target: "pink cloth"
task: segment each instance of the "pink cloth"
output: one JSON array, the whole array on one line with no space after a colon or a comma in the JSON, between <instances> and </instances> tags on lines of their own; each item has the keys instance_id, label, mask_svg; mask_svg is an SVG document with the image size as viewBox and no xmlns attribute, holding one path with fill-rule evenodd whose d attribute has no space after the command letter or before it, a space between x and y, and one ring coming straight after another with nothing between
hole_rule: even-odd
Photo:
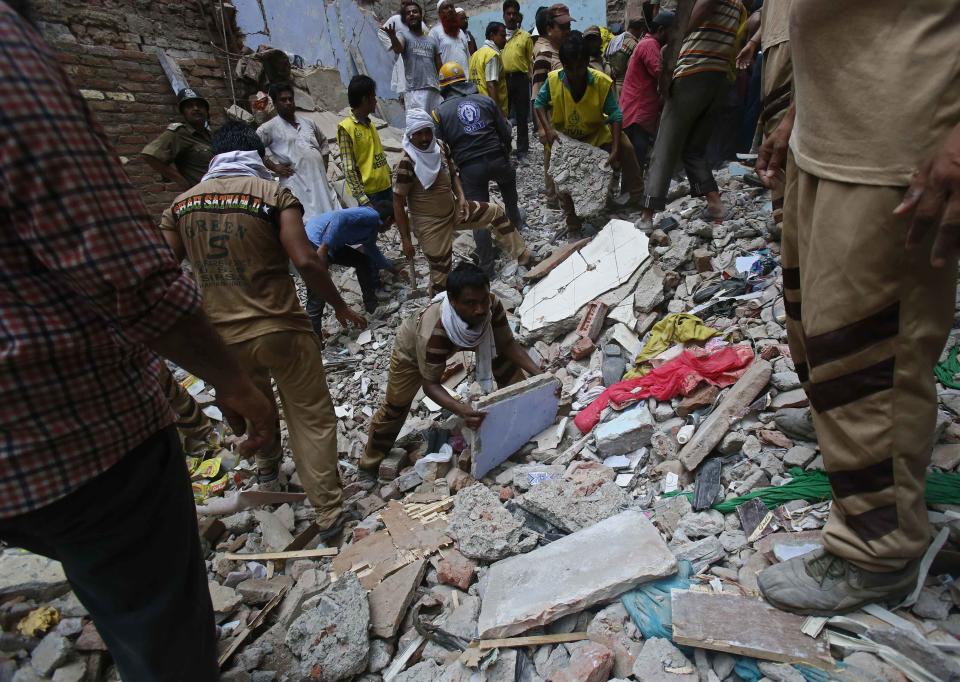
<instances>
[{"instance_id":1,"label":"pink cloth","mask_svg":"<svg viewBox=\"0 0 960 682\"><path fill-rule=\"evenodd\" d=\"M753 361L754 351L747 343L724 348L712 353L700 348L692 348L685 351L678 357L654 369L645 376L627 380L611 385L586 408L579 413L574 420L581 433L587 433L597 425L603 410L609 403L617 410L651 396L659 400L668 400L678 395L688 395L704 381L722 388L735 383Z\"/></svg>"},{"instance_id":2,"label":"pink cloth","mask_svg":"<svg viewBox=\"0 0 960 682\"><path fill-rule=\"evenodd\" d=\"M647 33L640 41L630 57L619 99L619 103L623 114L623 128L636 124L652 135L656 132L659 111L658 82L661 71L660 42Z\"/></svg>"}]
</instances>

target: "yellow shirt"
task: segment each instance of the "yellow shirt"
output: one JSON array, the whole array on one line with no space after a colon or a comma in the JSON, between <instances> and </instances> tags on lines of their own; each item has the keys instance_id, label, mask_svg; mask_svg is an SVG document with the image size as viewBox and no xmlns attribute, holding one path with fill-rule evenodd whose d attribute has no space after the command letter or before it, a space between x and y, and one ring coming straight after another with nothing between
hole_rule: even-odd
<instances>
[{"instance_id":1,"label":"yellow shirt","mask_svg":"<svg viewBox=\"0 0 960 682\"><path fill-rule=\"evenodd\" d=\"M350 191L359 200L363 194L370 195L390 188L392 183L390 168L377 131L372 122L361 123L351 113L338 124L338 141ZM363 187L355 186L357 173ZM349 150L344 148L349 145Z\"/></svg>"},{"instance_id":2,"label":"yellow shirt","mask_svg":"<svg viewBox=\"0 0 960 682\"><path fill-rule=\"evenodd\" d=\"M508 41L501 53L504 69L508 73L529 73L532 59L533 45L532 36L522 28L518 28Z\"/></svg>"},{"instance_id":3,"label":"yellow shirt","mask_svg":"<svg viewBox=\"0 0 960 682\"><path fill-rule=\"evenodd\" d=\"M561 70L553 71L548 75L547 82L550 92L552 121L555 129L573 138L599 147L612 142L612 135L608 126L608 118L604 112L604 106L613 84L611 77L591 68L586 89L580 101L574 101L569 89L560 81Z\"/></svg>"},{"instance_id":4,"label":"yellow shirt","mask_svg":"<svg viewBox=\"0 0 960 682\"><path fill-rule=\"evenodd\" d=\"M501 57L497 50L485 44L481 47L471 56L469 64L469 78L476 86L480 94L490 97L487 85L491 71L490 62L494 61L501 62L499 69L494 69L498 74L496 80L498 84L497 103L502 112L506 115L508 111L508 101L504 70L502 66Z\"/></svg>"}]
</instances>

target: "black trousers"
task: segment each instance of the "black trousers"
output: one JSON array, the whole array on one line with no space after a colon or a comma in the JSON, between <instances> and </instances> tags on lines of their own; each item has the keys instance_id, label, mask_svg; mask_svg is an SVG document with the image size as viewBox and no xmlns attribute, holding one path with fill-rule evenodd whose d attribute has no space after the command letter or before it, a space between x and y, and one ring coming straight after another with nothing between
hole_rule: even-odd
<instances>
[{"instance_id":1,"label":"black trousers","mask_svg":"<svg viewBox=\"0 0 960 682\"><path fill-rule=\"evenodd\" d=\"M530 80L528 74L520 72L506 74L506 79L509 108L511 114L516 122L517 132L517 141L516 148L518 153L526 153L529 149L529 132L528 125L531 118Z\"/></svg>"},{"instance_id":2,"label":"black trousers","mask_svg":"<svg viewBox=\"0 0 960 682\"><path fill-rule=\"evenodd\" d=\"M78 599L88 609L124 680L143 682L202 682L219 680L214 617L200 545L194 501L183 455L175 428L171 426L147 439L108 471L56 502L22 515L0 520L0 540L59 561Z\"/></svg>"},{"instance_id":3,"label":"black trousers","mask_svg":"<svg viewBox=\"0 0 960 682\"><path fill-rule=\"evenodd\" d=\"M496 182L504 202L505 213L519 231L521 225L516 180L516 172L505 154L501 150L467 162L460 167L460 178L466 200L489 202L490 198L489 186L491 181ZM493 276L493 263L496 257L496 252L490 230L474 230L473 234L481 267L489 276Z\"/></svg>"},{"instance_id":4,"label":"black trousers","mask_svg":"<svg viewBox=\"0 0 960 682\"><path fill-rule=\"evenodd\" d=\"M329 258L330 263L347 267L354 268L361 290L365 309L368 313L372 313L377 307L376 289L378 285L377 278L366 255L348 246L344 246L337 251L336 255ZM325 302L323 298L308 288L305 308L315 332L320 339L321 337L322 321Z\"/></svg>"},{"instance_id":5,"label":"black trousers","mask_svg":"<svg viewBox=\"0 0 960 682\"><path fill-rule=\"evenodd\" d=\"M639 167L643 172L646 162L647 156L654 143L655 137L640 126L635 123L623 129L634 148Z\"/></svg>"}]
</instances>

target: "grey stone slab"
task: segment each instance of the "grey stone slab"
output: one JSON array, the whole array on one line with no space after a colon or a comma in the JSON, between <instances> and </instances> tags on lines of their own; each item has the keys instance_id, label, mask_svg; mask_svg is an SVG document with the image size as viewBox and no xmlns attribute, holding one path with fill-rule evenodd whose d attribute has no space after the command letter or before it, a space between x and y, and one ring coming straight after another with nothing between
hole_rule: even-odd
<instances>
[{"instance_id":1,"label":"grey stone slab","mask_svg":"<svg viewBox=\"0 0 960 682\"><path fill-rule=\"evenodd\" d=\"M655 427L655 420L644 402L629 408L615 418L598 426L594 432L598 452L605 457L633 452L650 444Z\"/></svg>"},{"instance_id":2,"label":"grey stone slab","mask_svg":"<svg viewBox=\"0 0 960 682\"><path fill-rule=\"evenodd\" d=\"M478 627L480 638L508 637L614 598L644 582L672 574L676 569L676 561L657 531L641 512L628 510L531 552L495 563L489 569Z\"/></svg>"},{"instance_id":3,"label":"grey stone slab","mask_svg":"<svg viewBox=\"0 0 960 682\"><path fill-rule=\"evenodd\" d=\"M27 598L48 601L69 592L69 585L60 563L49 558L15 549L10 549L0 554L0 597L11 596L22 596Z\"/></svg>"},{"instance_id":4,"label":"grey stone slab","mask_svg":"<svg viewBox=\"0 0 960 682\"><path fill-rule=\"evenodd\" d=\"M471 431L469 441L472 453L471 474L476 480L481 478L516 452L534 436L556 421L559 401L557 395L560 383L553 375L545 374L533 377L494 392L477 401L476 409L487 413L479 431Z\"/></svg>"}]
</instances>

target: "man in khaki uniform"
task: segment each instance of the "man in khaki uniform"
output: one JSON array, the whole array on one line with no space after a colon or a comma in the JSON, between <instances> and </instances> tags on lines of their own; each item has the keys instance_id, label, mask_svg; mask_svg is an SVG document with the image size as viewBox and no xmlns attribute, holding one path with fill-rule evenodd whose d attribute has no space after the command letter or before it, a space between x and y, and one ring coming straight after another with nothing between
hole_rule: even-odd
<instances>
[{"instance_id":1,"label":"man in khaki uniform","mask_svg":"<svg viewBox=\"0 0 960 682\"><path fill-rule=\"evenodd\" d=\"M486 391L492 390L494 379L501 388L524 378L521 370L531 376L543 373L512 336L503 305L489 289L489 280L480 268L470 263L460 263L449 275L448 288L417 314L409 316L401 325L396 335L384 401L372 419L365 451L360 462L360 470L375 478L380 464L393 445L404 423L413 399L422 386L425 395L464 420L469 428L479 428L485 414L451 397L441 383L448 358L460 350L474 350L477 354L476 379Z\"/></svg>"},{"instance_id":2,"label":"man in khaki uniform","mask_svg":"<svg viewBox=\"0 0 960 682\"><path fill-rule=\"evenodd\" d=\"M185 121L171 123L162 134L143 148L141 158L168 181L173 182L183 191L198 183L207 170L212 154L209 124L209 103L194 90L185 87L178 92L178 107Z\"/></svg>"},{"instance_id":3,"label":"man in khaki uniform","mask_svg":"<svg viewBox=\"0 0 960 682\"><path fill-rule=\"evenodd\" d=\"M288 189L280 187L262 162L263 145L254 130L240 123L228 123L214 135L211 168L199 184L177 198L162 216L161 229L178 258L188 257L203 295L203 307L225 342L260 390L272 400L271 376L275 379L288 426L289 442L301 483L316 512L316 523L325 539L334 536L343 525L342 498L337 467L336 421L324 374L320 344L300 303L287 265L291 260L309 287L334 306L338 321L365 326L365 321L346 306L305 234L301 204ZM274 442L256 455L259 481L263 487L279 487L278 473L282 453L279 428Z\"/></svg>"},{"instance_id":4,"label":"man in khaki uniform","mask_svg":"<svg viewBox=\"0 0 960 682\"><path fill-rule=\"evenodd\" d=\"M932 538L924 496L924 478L930 459L938 403L933 371L954 319L960 201L960 46L960 2L927 0L911 3L905 15L903 3L886 0L847 2L840 13L829 0L793 2L790 18L790 43L793 62L794 104L776 131L762 144L757 173L769 183L786 167L782 255L784 293L791 355L812 406L813 421L833 494L832 512L822 534L824 549L771 567L759 575L759 587L770 603L797 613L826 615L853 610L868 602L896 602L916 585L919 561Z\"/></svg>"},{"instance_id":5,"label":"man in khaki uniform","mask_svg":"<svg viewBox=\"0 0 960 682\"><path fill-rule=\"evenodd\" d=\"M447 146L435 139L435 127L432 117L419 108L407 111L407 123L403 143L404 152L394 171L394 216L400 233L403 253L409 260L414 254L410 232L411 225L429 264L432 290L435 294L445 289L447 276L451 266L454 231L490 229L499 246L522 265L528 265L531 258L523 239L500 206L486 202L468 201L464 195L457 168Z\"/></svg>"}]
</instances>

